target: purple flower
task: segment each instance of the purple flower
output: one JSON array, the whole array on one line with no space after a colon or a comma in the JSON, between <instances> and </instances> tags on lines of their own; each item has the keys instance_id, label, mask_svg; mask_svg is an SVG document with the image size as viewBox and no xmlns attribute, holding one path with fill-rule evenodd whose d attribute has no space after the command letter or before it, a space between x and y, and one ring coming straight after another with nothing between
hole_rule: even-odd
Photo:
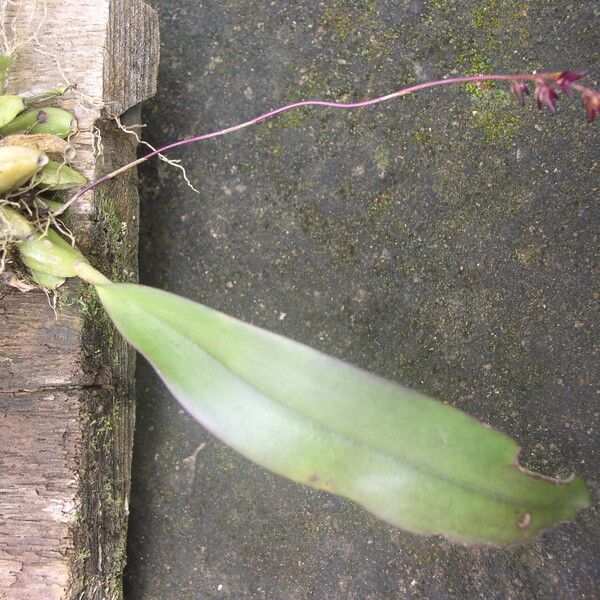
<instances>
[{"instance_id":1,"label":"purple flower","mask_svg":"<svg viewBox=\"0 0 600 600\"><path fill-rule=\"evenodd\" d=\"M537 80L534 94L538 108L540 109L545 106L554 112L556 108L555 102L558 97L557 93L551 85L544 80Z\"/></svg>"},{"instance_id":2,"label":"purple flower","mask_svg":"<svg viewBox=\"0 0 600 600\"><path fill-rule=\"evenodd\" d=\"M584 108L585 108L588 120L591 124L594 121L596 114L600 114L600 92L593 90L589 89L585 89L582 93L582 97Z\"/></svg>"},{"instance_id":3,"label":"purple flower","mask_svg":"<svg viewBox=\"0 0 600 600\"><path fill-rule=\"evenodd\" d=\"M520 80L510 80L510 85L512 93L517 97L522 107L525 103L525 96L529 94L529 90L527 86L524 81Z\"/></svg>"},{"instance_id":4,"label":"purple flower","mask_svg":"<svg viewBox=\"0 0 600 600\"><path fill-rule=\"evenodd\" d=\"M586 75L586 71L566 71L559 73L555 80L556 85L564 92L571 96L572 88L572 84L579 79Z\"/></svg>"}]
</instances>

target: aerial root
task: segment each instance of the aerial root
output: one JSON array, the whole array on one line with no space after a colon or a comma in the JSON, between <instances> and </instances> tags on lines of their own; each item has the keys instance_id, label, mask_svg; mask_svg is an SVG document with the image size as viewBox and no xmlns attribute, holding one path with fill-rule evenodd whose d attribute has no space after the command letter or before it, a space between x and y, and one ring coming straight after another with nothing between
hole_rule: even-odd
<instances>
[{"instance_id":1,"label":"aerial root","mask_svg":"<svg viewBox=\"0 0 600 600\"><path fill-rule=\"evenodd\" d=\"M138 144L143 145L155 152L156 148L146 141L140 138L139 134L135 130L134 128L142 128L146 126L142 124L134 125L128 127L123 125L119 117L115 117L115 120L119 129L125 133L134 136ZM197 190L191 182L184 167L179 159L171 159L160 153L156 155L166 163L182 171L182 175L189 188L196 193L199 194L199 190Z\"/></svg>"}]
</instances>

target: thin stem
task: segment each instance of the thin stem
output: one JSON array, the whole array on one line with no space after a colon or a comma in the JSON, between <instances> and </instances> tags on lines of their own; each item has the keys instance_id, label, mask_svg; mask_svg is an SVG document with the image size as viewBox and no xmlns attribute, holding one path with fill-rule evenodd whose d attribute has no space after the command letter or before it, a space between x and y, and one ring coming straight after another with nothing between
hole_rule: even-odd
<instances>
[{"instance_id":1,"label":"thin stem","mask_svg":"<svg viewBox=\"0 0 600 600\"><path fill-rule=\"evenodd\" d=\"M85 260L78 260L72 265L77 276L83 280L95 286L102 285L110 285L112 282L100 272L94 268Z\"/></svg>"},{"instance_id":2,"label":"thin stem","mask_svg":"<svg viewBox=\"0 0 600 600\"><path fill-rule=\"evenodd\" d=\"M60 208L52 213L55 217L61 214L78 199L84 194L124 172L143 163L157 155L182 146L225 135L248 127L280 114L296 108L311 106L348 109L362 108L374 105L430 88L448 85L488 81L539 80L557 76L556 72L534 74L530 73L522 74L494 74L457 77L426 82L405 88L386 95L357 102L341 102L317 100L308 100L291 103L265 113L239 124L215 131L170 143L149 153L142 157L129 163L89 184L82 189Z\"/></svg>"}]
</instances>

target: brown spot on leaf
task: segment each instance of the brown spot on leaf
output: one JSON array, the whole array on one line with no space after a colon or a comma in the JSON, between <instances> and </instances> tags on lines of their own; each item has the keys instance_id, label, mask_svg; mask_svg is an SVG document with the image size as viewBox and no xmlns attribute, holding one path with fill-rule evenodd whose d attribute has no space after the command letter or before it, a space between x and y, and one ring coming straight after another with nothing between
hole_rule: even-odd
<instances>
[{"instance_id":1,"label":"brown spot on leaf","mask_svg":"<svg viewBox=\"0 0 600 600\"><path fill-rule=\"evenodd\" d=\"M334 481L323 477L315 473L313 473L308 476L307 481L308 484L321 489L335 493L336 486Z\"/></svg>"},{"instance_id":2,"label":"brown spot on leaf","mask_svg":"<svg viewBox=\"0 0 600 600\"><path fill-rule=\"evenodd\" d=\"M523 530L527 528L529 525L531 521L531 517L530 513L526 512L518 519L517 524L518 527Z\"/></svg>"}]
</instances>

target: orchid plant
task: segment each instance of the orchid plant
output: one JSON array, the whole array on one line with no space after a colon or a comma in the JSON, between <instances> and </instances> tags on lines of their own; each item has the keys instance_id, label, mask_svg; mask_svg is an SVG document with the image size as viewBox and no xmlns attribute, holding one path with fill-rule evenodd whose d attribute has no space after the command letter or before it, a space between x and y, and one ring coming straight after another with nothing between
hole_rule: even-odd
<instances>
[{"instance_id":1,"label":"orchid plant","mask_svg":"<svg viewBox=\"0 0 600 600\"><path fill-rule=\"evenodd\" d=\"M518 446L513 440L456 409L323 354L311 348L164 291L130 283L114 283L92 267L81 253L51 228L32 223L23 212L5 203L0 206L0 236L15 246L21 262L36 274L38 282L63 280L74 275L93 285L106 311L124 338L150 362L174 396L209 431L255 462L290 479L349 498L391 524L419 534L442 534L455 541L470 544L503 545L527 541L557 522L573 518L577 511L590 505L584 481L574 475L567 480L554 479L524 469L518 462ZM292 103L228 128L171 143L87 185L48 215L54 220L87 191L149 159L177 147L228 134L302 106L354 109L369 106L430 88L456 84L505 81L523 105L532 85L537 106L555 111L558 94L580 95L590 123L600 111L600 92L581 84L582 71L457 77L423 83L374 99L350 103L310 100ZM8 170L0 165L0 179Z\"/></svg>"}]
</instances>

